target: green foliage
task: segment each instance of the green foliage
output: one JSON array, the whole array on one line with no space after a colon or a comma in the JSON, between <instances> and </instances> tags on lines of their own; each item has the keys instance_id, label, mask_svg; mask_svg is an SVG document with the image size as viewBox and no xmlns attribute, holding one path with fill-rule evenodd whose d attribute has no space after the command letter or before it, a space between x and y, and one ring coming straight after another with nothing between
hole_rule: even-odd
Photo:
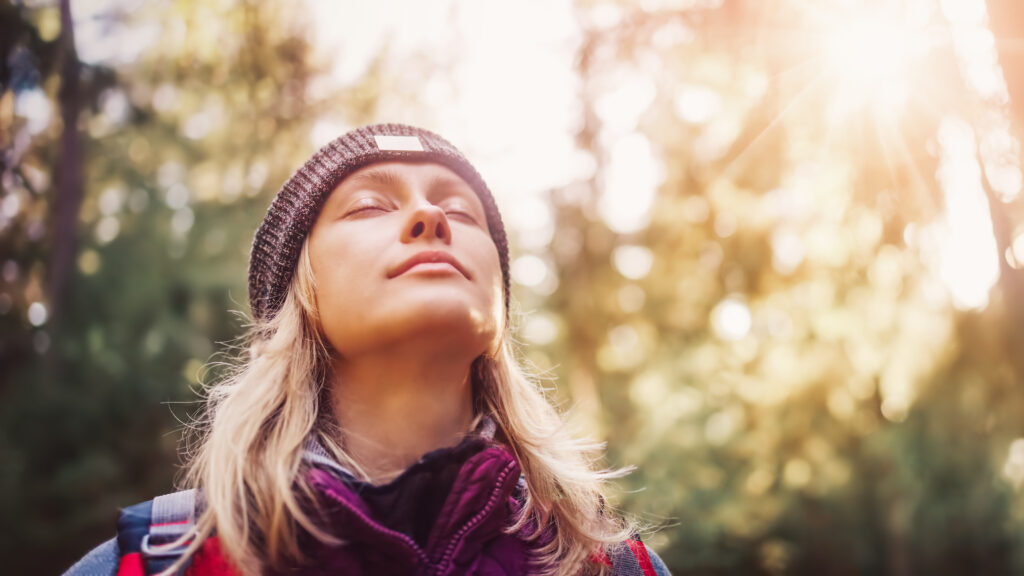
<instances>
[{"instance_id":1,"label":"green foliage","mask_svg":"<svg viewBox=\"0 0 1024 576\"><path fill-rule=\"evenodd\" d=\"M625 483L620 505L664 528L649 538L676 574L915 574L1020 573L1024 566L1014 543L1023 535L1016 486L1004 472L1010 443L1021 434L1020 350L1012 338L1016 313L1011 280L1021 272L1003 266L1004 278L987 310L961 313L944 297L926 245L913 236L942 218L944 197L935 175L942 170L936 154L923 154L943 118L926 104L948 106L944 114L974 115L954 61L926 63L931 78L947 78L945 101L915 102L889 126L868 108L834 122L827 117L837 95L817 87L825 65L803 53L778 53L774 11L735 3L718 10L640 11L621 3L621 26L594 29L584 38L584 105L592 105L579 141L598 158L598 172L571 201L556 190L556 235L550 247L561 289L546 304L565 329L547 354L557 374L610 443L610 462L641 466ZM594 211L595 197L615 184L607 177L616 162L613 140L640 134L664 161L664 173L647 227L616 235ZM636 117L636 133L629 127L628 104L610 113L601 100L648 82L659 90ZM671 98L688 89L715 102L714 116L701 117L701 99ZM993 205L993 218L1019 212L1020 201ZM690 40L651 42L681 29L694 36ZM633 184L642 198L643 166L636 165ZM714 143L723 130L731 132L725 147ZM910 147L907 157L891 157L898 146ZM737 37L761 38L737 48Z\"/></svg>"},{"instance_id":2,"label":"green foliage","mask_svg":"<svg viewBox=\"0 0 1024 576\"><path fill-rule=\"evenodd\" d=\"M640 468L623 482L617 505L660 528L647 537L676 574L1024 574L1021 484L1024 480L1024 397L1019 332L1021 271L1004 258L987 306L955 307L940 267L942 220L949 212L940 133L954 115L974 131L968 148L985 163L984 124L1007 110L977 94L945 44L916 65L911 80L942 80L926 106L914 100L892 120L865 106L835 120L836 78L795 32L821 25L821 14L799 3L646 3L643 11L626 2L576 3L583 27L578 66L581 118L576 144L597 165L593 175L549 193L555 230L548 246L517 251L545 261L559 289L516 285L528 360L557 378L556 397L573 405L573 417L609 442L608 463ZM277 187L311 153L310 131L325 116L352 125L378 120L387 95L414 119L426 116L414 85L432 77L425 56L396 71L380 56L361 81L338 94L322 89L326 66L314 59L303 24L286 2L177 1L109 15L114 29L159 22L156 41L131 62L83 67L79 129L84 139L84 198L79 213L75 268L59 321L30 322L32 303L47 303L47 272L56 231L48 228L59 174L59 10L46 4L0 4L0 141L5 149L0 207L17 197L16 215L0 214L0 456L0 512L6 536L0 546L10 573L55 573L112 532L117 509L171 490L182 423L198 409L196 385L215 376L203 368L242 331L247 311L246 265L252 235ZM1019 197L998 197L987 171L981 181L994 227L1017 233L1024 216ZM48 125L37 131L16 108L17 96L40 89L52 108ZM633 227L614 220L656 188L649 221ZM618 187L628 192L610 216L602 201ZM617 16L611 27L590 16L610 5ZM628 143L626 180L617 175L621 142ZM636 150L650 150L655 166L637 160Z\"/></svg>"},{"instance_id":3,"label":"green foliage","mask_svg":"<svg viewBox=\"0 0 1024 576\"><path fill-rule=\"evenodd\" d=\"M111 536L118 508L172 490L181 426L198 408L195 388L205 364L240 332L247 312L246 261L253 233L277 185L312 151L307 136L319 104L307 95L308 80L316 72L303 36L282 24L283 3L263 3L239 9L232 4L179 2L150 7L129 16L113 14L117 26L130 27L135 20L164 22L159 38L137 61L116 71L87 68L86 77L109 79L88 84L83 119L86 168L76 268L58 333L45 325L32 330L25 319L29 303L41 300L48 237L28 233L52 207L53 190L47 172L55 167L56 129L35 136L15 173L7 172L8 194L20 194L25 208L3 231L5 262L17 262L17 277L4 288L15 300L5 316L0 439L4 460L0 514L8 526L2 548L12 573L58 572L92 544ZM42 173L37 190L18 173ZM39 68L41 86L53 86L51 71ZM18 10L30 21L39 14L21 6ZM13 123L14 132L28 137L24 124Z\"/></svg>"}]
</instances>

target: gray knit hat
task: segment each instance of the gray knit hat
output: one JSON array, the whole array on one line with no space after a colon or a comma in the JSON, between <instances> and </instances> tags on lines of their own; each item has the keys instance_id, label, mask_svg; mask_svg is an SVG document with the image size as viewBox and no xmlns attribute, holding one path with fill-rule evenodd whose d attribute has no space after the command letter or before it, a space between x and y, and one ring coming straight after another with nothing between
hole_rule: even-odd
<instances>
[{"instance_id":1,"label":"gray knit hat","mask_svg":"<svg viewBox=\"0 0 1024 576\"><path fill-rule=\"evenodd\" d=\"M438 135L423 129L399 124L382 124L363 127L344 134L323 147L286 181L276 195L256 233L250 256L249 273L249 297L254 319L258 321L271 318L282 306L290 282L296 268L302 245L328 196L346 176L360 168L376 162L397 160L438 163L451 169L470 185L482 202L491 236L498 250L504 282L504 292L507 315L509 302L509 270L507 238L501 217L489 188L476 170L454 146Z\"/></svg>"}]
</instances>

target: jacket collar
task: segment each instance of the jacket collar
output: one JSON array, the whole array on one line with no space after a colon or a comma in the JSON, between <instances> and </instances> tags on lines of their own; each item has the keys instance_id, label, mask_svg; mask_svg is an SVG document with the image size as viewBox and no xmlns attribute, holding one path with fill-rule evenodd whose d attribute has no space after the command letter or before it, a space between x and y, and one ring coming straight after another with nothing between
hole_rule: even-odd
<instances>
[{"instance_id":1,"label":"jacket collar","mask_svg":"<svg viewBox=\"0 0 1024 576\"><path fill-rule=\"evenodd\" d=\"M453 566L472 559L496 539L511 538L505 532L518 508L514 497L521 473L517 460L508 448L494 441L495 426L491 418L484 418L478 427L459 444L429 453L389 484L377 486L358 481L353 473L332 459L324 448L313 442L307 444L305 459L311 464L308 477L311 485L323 497L321 510L332 534L351 545L323 550L328 565L334 565L359 549L359 558L386 558L391 567L404 566L398 573L410 573L428 568L431 573L445 573Z\"/></svg>"},{"instance_id":2,"label":"jacket collar","mask_svg":"<svg viewBox=\"0 0 1024 576\"><path fill-rule=\"evenodd\" d=\"M303 455L303 460L311 465L329 470L339 475L347 481L356 481L358 476L339 462L329 453L316 436L311 434L306 440ZM484 415L479 418L478 423L472 431L468 433L466 438L478 437L490 442L494 442L497 426L490 416ZM424 455L425 459L437 451Z\"/></svg>"}]
</instances>

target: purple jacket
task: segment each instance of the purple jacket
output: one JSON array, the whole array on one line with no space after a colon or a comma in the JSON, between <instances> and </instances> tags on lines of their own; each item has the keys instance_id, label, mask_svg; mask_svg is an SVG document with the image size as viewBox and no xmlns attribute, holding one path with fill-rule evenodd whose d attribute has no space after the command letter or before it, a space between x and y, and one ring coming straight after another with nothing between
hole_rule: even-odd
<instances>
[{"instance_id":1,"label":"purple jacket","mask_svg":"<svg viewBox=\"0 0 1024 576\"><path fill-rule=\"evenodd\" d=\"M520 467L514 456L505 448L478 436L469 438L458 446L430 453L389 484L380 487L358 482L343 468L324 457L312 457L314 465L309 473L311 484L320 492L320 507L333 535L347 542L341 546L316 546L313 574L392 575L426 575L475 574L493 576L528 573L531 545L522 538L505 532L520 506L515 497L520 480Z\"/></svg>"},{"instance_id":2,"label":"purple jacket","mask_svg":"<svg viewBox=\"0 0 1024 576\"><path fill-rule=\"evenodd\" d=\"M486 419L480 429L456 446L430 452L390 483L378 486L360 482L315 442L308 444L305 456L310 484L315 488L317 519L330 533L343 541L342 545L328 545L311 538L302 543L308 560L288 574L405 575L435 576L472 574L483 576L521 575L537 571L531 561L534 549L546 540L544 534L531 542L505 531L514 521L526 489L517 460L507 448L493 441L493 423ZM106 542L76 564L65 574L115 574L119 553L116 541ZM643 574L635 557L623 545L621 554L611 553L616 575ZM648 550L654 571L660 575L669 573L659 558Z\"/></svg>"}]
</instances>

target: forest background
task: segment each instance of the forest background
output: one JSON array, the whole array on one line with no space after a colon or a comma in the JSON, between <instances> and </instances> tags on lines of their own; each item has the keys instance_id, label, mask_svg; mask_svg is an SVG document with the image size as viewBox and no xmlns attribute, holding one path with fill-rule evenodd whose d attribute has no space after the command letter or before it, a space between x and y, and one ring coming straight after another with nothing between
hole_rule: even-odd
<instances>
[{"instance_id":1,"label":"forest background","mask_svg":"<svg viewBox=\"0 0 1024 576\"><path fill-rule=\"evenodd\" d=\"M608 443L608 464L639 469L620 483L616 504L660 528L646 538L677 575L1024 575L1024 222L1020 141L1024 124L1024 4L1015 0L867 1L615 0L382 2L0 0L0 534L6 573L56 573L111 534L118 508L172 490L183 423L195 412L198 383L216 378L214 362L245 325L247 259L253 233L278 186L318 147L351 127L383 120L435 128L463 149L489 181L509 225L522 351L578 426Z\"/></svg>"}]
</instances>

